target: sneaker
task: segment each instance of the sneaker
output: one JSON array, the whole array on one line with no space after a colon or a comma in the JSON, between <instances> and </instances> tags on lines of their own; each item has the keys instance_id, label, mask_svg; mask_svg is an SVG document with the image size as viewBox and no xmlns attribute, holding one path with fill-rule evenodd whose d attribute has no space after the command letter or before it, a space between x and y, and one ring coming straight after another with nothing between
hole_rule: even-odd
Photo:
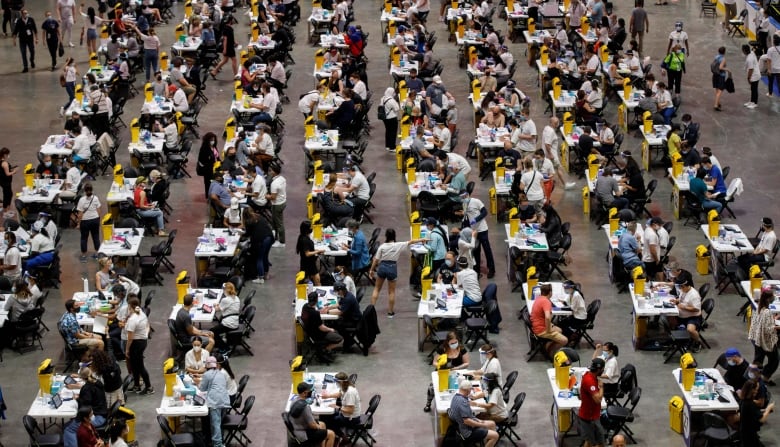
<instances>
[{"instance_id":1,"label":"sneaker","mask_svg":"<svg viewBox=\"0 0 780 447\"><path fill-rule=\"evenodd\" d=\"M570 190L575 188L576 187L576 183L574 182L569 182L565 184L565 190Z\"/></svg>"},{"instance_id":2,"label":"sneaker","mask_svg":"<svg viewBox=\"0 0 780 447\"><path fill-rule=\"evenodd\" d=\"M421 293L422 292L416 291L412 293L412 296L417 299L420 299L421 297Z\"/></svg>"},{"instance_id":3,"label":"sneaker","mask_svg":"<svg viewBox=\"0 0 780 447\"><path fill-rule=\"evenodd\" d=\"M134 386L130 391L136 394L140 394L142 392L142 388L139 386Z\"/></svg>"},{"instance_id":4,"label":"sneaker","mask_svg":"<svg viewBox=\"0 0 780 447\"><path fill-rule=\"evenodd\" d=\"M385 150L390 153L394 153L396 152L395 149L388 147L386 147Z\"/></svg>"},{"instance_id":5,"label":"sneaker","mask_svg":"<svg viewBox=\"0 0 780 447\"><path fill-rule=\"evenodd\" d=\"M70 47L74 47L75 46L72 42L68 42L68 46Z\"/></svg>"},{"instance_id":6,"label":"sneaker","mask_svg":"<svg viewBox=\"0 0 780 447\"><path fill-rule=\"evenodd\" d=\"M750 105L746 106L748 109L755 109L758 105L756 103L752 103Z\"/></svg>"},{"instance_id":7,"label":"sneaker","mask_svg":"<svg viewBox=\"0 0 780 447\"><path fill-rule=\"evenodd\" d=\"M61 106L59 110L59 114L61 118L64 117L64 107Z\"/></svg>"},{"instance_id":8,"label":"sneaker","mask_svg":"<svg viewBox=\"0 0 780 447\"><path fill-rule=\"evenodd\" d=\"M281 242L277 241L272 244L272 248L285 248L286 245L283 243L279 243Z\"/></svg>"},{"instance_id":9,"label":"sneaker","mask_svg":"<svg viewBox=\"0 0 780 447\"><path fill-rule=\"evenodd\" d=\"M36 63L32 62L31 61L30 66L32 69L36 68L35 64Z\"/></svg>"},{"instance_id":10,"label":"sneaker","mask_svg":"<svg viewBox=\"0 0 780 447\"><path fill-rule=\"evenodd\" d=\"M138 394L145 395L151 395L155 393L155 390L151 387L147 387L142 391Z\"/></svg>"},{"instance_id":11,"label":"sneaker","mask_svg":"<svg viewBox=\"0 0 780 447\"><path fill-rule=\"evenodd\" d=\"M251 282L257 284L264 284L264 282L265 282L263 278L256 278L251 281Z\"/></svg>"},{"instance_id":12,"label":"sneaker","mask_svg":"<svg viewBox=\"0 0 780 447\"><path fill-rule=\"evenodd\" d=\"M23 68L22 73L26 73L29 72L28 68L24 67L26 68Z\"/></svg>"},{"instance_id":13,"label":"sneaker","mask_svg":"<svg viewBox=\"0 0 780 447\"><path fill-rule=\"evenodd\" d=\"M86 263L87 261L87 256L85 255L81 255L80 258L79 257L81 263Z\"/></svg>"},{"instance_id":14,"label":"sneaker","mask_svg":"<svg viewBox=\"0 0 780 447\"><path fill-rule=\"evenodd\" d=\"M395 315L395 312L389 312L388 311L387 316L389 319L393 319Z\"/></svg>"},{"instance_id":15,"label":"sneaker","mask_svg":"<svg viewBox=\"0 0 780 447\"><path fill-rule=\"evenodd\" d=\"M169 234L164 231L160 230L157 234L158 237L167 237L168 235Z\"/></svg>"},{"instance_id":16,"label":"sneaker","mask_svg":"<svg viewBox=\"0 0 780 447\"><path fill-rule=\"evenodd\" d=\"M744 107L748 107L748 106L753 103L749 101L749 102L744 103L743 105Z\"/></svg>"}]
</instances>

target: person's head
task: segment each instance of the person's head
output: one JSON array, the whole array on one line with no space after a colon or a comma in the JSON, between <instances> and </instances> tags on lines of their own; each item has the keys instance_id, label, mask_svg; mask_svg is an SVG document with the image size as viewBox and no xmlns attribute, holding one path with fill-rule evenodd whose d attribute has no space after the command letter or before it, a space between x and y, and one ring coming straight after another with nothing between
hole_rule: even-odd
<instances>
[{"instance_id":1,"label":"person's head","mask_svg":"<svg viewBox=\"0 0 780 447\"><path fill-rule=\"evenodd\" d=\"M750 45L746 44L743 44L741 48L743 53L743 54L747 55L751 53L751 49Z\"/></svg>"},{"instance_id":2,"label":"person's head","mask_svg":"<svg viewBox=\"0 0 780 447\"><path fill-rule=\"evenodd\" d=\"M657 231L659 229L663 226L663 221L659 216L655 216L650 219L650 225L653 229Z\"/></svg>"},{"instance_id":3,"label":"person's head","mask_svg":"<svg viewBox=\"0 0 780 447\"><path fill-rule=\"evenodd\" d=\"M112 267L112 263L111 258L106 257L98 260L99 267L101 271L108 272L111 268Z\"/></svg>"},{"instance_id":4,"label":"person's head","mask_svg":"<svg viewBox=\"0 0 780 447\"><path fill-rule=\"evenodd\" d=\"M769 308L769 306L774 300L774 294L772 289L766 288L761 290L758 305L758 309L759 311L763 309Z\"/></svg>"},{"instance_id":5,"label":"person's head","mask_svg":"<svg viewBox=\"0 0 780 447\"><path fill-rule=\"evenodd\" d=\"M296 390L299 396L299 398L304 399L310 398L313 392L312 392L313 385L304 381L298 384Z\"/></svg>"},{"instance_id":6,"label":"person's head","mask_svg":"<svg viewBox=\"0 0 780 447\"><path fill-rule=\"evenodd\" d=\"M352 235L354 235L359 229L360 224L357 220L353 219L351 219L347 221L347 225L348 232Z\"/></svg>"},{"instance_id":7,"label":"person's head","mask_svg":"<svg viewBox=\"0 0 780 447\"><path fill-rule=\"evenodd\" d=\"M235 285L231 282L227 282L223 284L223 291L225 295L230 296L235 296L237 295L237 291Z\"/></svg>"},{"instance_id":8,"label":"person's head","mask_svg":"<svg viewBox=\"0 0 780 447\"><path fill-rule=\"evenodd\" d=\"M87 423L91 424L91 421L94 416L92 406L80 406L77 412L76 418L79 422L83 423Z\"/></svg>"},{"instance_id":9,"label":"person's head","mask_svg":"<svg viewBox=\"0 0 780 447\"><path fill-rule=\"evenodd\" d=\"M459 268L461 269L465 269L469 267L469 263L468 259L464 256L462 256L458 258L457 263Z\"/></svg>"},{"instance_id":10,"label":"person's head","mask_svg":"<svg viewBox=\"0 0 780 447\"><path fill-rule=\"evenodd\" d=\"M479 353L482 358L484 354L485 361L486 360L494 358L498 358L496 350L494 346L488 343L483 345L479 348Z\"/></svg>"},{"instance_id":11,"label":"person's head","mask_svg":"<svg viewBox=\"0 0 780 447\"><path fill-rule=\"evenodd\" d=\"M612 447L626 447L626 441L624 436L620 434L617 434L613 436L612 443Z\"/></svg>"},{"instance_id":12,"label":"person's head","mask_svg":"<svg viewBox=\"0 0 780 447\"><path fill-rule=\"evenodd\" d=\"M10 246L15 244L16 242L16 234L11 231L6 231L4 236L6 244L10 247Z\"/></svg>"},{"instance_id":13,"label":"person's head","mask_svg":"<svg viewBox=\"0 0 780 447\"><path fill-rule=\"evenodd\" d=\"M613 357L617 357L619 354L619 350L617 345L612 342L605 342L602 346L602 352L606 353L607 354L607 358Z\"/></svg>"},{"instance_id":14,"label":"person's head","mask_svg":"<svg viewBox=\"0 0 780 447\"><path fill-rule=\"evenodd\" d=\"M319 299L319 295L315 290L307 295L307 303L311 306L316 307Z\"/></svg>"},{"instance_id":15,"label":"person's head","mask_svg":"<svg viewBox=\"0 0 780 447\"><path fill-rule=\"evenodd\" d=\"M705 178L707 174L707 170L703 167L699 167L696 172L696 178L700 179L704 179Z\"/></svg>"},{"instance_id":16,"label":"person's head","mask_svg":"<svg viewBox=\"0 0 780 447\"><path fill-rule=\"evenodd\" d=\"M490 372L483 375L483 381L486 388L487 393L485 394L490 394L496 388L500 386L498 379L498 374ZM464 382L469 382L468 380Z\"/></svg>"},{"instance_id":17,"label":"person's head","mask_svg":"<svg viewBox=\"0 0 780 447\"><path fill-rule=\"evenodd\" d=\"M346 391L349 387L351 384L348 373L342 372L338 372L335 376L335 378L339 387L342 391Z\"/></svg>"},{"instance_id":18,"label":"person's head","mask_svg":"<svg viewBox=\"0 0 780 447\"><path fill-rule=\"evenodd\" d=\"M183 297L182 306L185 308L189 309L193 304L194 299L194 295L192 294L187 294Z\"/></svg>"},{"instance_id":19,"label":"person's head","mask_svg":"<svg viewBox=\"0 0 780 447\"><path fill-rule=\"evenodd\" d=\"M411 79L415 79L417 77L418 73L417 69L416 68L412 68L409 74Z\"/></svg>"},{"instance_id":20,"label":"person's head","mask_svg":"<svg viewBox=\"0 0 780 447\"><path fill-rule=\"evenodd\" d=\"M722 46L718 48L718 54L721 55L725 55L726 49L724 46Z\"/></svg>"},{"instance_id":21,"label":"person's head","mask_svg":"<svg viewBox=\"0 0 780 447\"><path fill-rule=\"evenodd\" d=\"M114 445L120 437L127 435L129 431L126 421L123 419L115 419L109 428L109 432L111 440L112 445Z\"/></svg>"},{"instance_id":22,"label":"person's head","mask_svg":"<svg viewBox=\"0 0 780 447\"><path fill-rule=\"evenodd\" d=\"M636 232L637 224L635 221L632 221L627 223L626 228L629 233L633 234Z\"/></svg>"},{"instance_id":23,"label":"person's head","mask_svg":"<svg viewBox=\"0 0 780 447\"><path fill-rule=\"evenodd\" d=\"M521 110L521 114L526 120L528 119L530 115L530 111L528 107L523 107Z\"/></svg>"},{"instance_id":24,"label":"person's head","mask_svg":"<svg viewBox=\"0 0 780 447\"><path fill-rule=\"evenodd\" d=\"M385 238L386 242L395 242L396 240L396 233L394 229L392 228L388 228L385 232Z\"/></svg>"},{"instance_id":25,"label":"person's head","mask_svg":"<svg viewBox=\"0 0 780 447\"><path fill-rule=\"evenodd\" d=\"M740 352L737 348L732 347L725 350L724 356L729 366L734 366L738 365L742 363L743 359Z\"/></svg>"},{"instance_id":26,"label":"person's head","mask_svg":"<svg viewBox=\"0 0 780 447\"><path fill-rule=\"evenodd\" d=\"M768 231L773 230L773 221L772 219L768 217L764 217L762 220L761 224L762 228L764 231Z\"/></svg>"},{"instance_id":27,"label":"person's head","mask_svg":"<svg viewBox=\"0 0 780 447\"><path fill-rule=\"evenodd\" d=\"M605 362L603 358L599 357L596 357L591 360L591 363L588 369L597 376L601 376L604 370L605 366Z\"/></svg>"},{"instance_id":28,"label":"person's head","mask_svg":"<svg viewBox=\"0 0 780 447\"><path fill-rule=\"evenodd\" d=\"M271 163L269 166L269 170L271 173L273 177L280 175L282 173L282 169L280 164L278 163Z\"/></svg>"},{"instance_id":29,"label":"person's head","mask_svg":"<svg viewBox=\"0 0 780 447\"><path fill-rule=\"evenodd\" d=\"M540 286L540 296L544 296L549 298L552 294L552 287L549 283L545 283Z\"/></svg>"},{"instance_id":30,"label":"person's head","mask_svg":"<svg viewBox=\"0 0 780 447\"><path fill-rule=\"evenodd\" d=\"M347 292L347 288L345 283L340 281L334 283L333 287L333 291L340 297L344 297L345 296Z\"/></svg>"},{"instance_id":31,"label":"person's head","mask_svg":"<svg viewBox=\"0 0 780 447\"><path fill-rule=\"evenodd\" d=\"M209 356L206 361L205 364L206 369L215 369L217 366L217 362L215 357L213 356Z\"/></svg>"},{"instance_id":32,"label":"person's head","mask_svg":"<svg viewBox=\"0 0 780 447\"><path fill-rule=\"evenodd\" d=\"M456 254L452 251L448 251L445 255L445 266L451 269L455 267L456 263Z\"/></svg>"},{"instance_id":33,"label":"person's head","mask_svg":"<svg viewBox=\"0 0 780 447\"><path fill-rule=\"evenodd\" d=\"M541 161L545 159L545 154L544 149L540 149L542 148L535 150L533 158L536 160Z\"/></svg>"},{"instance_id":34,"label":"person's head","mask_svg":"<svg viewBox=\"0 0 780 447\"><path fill-rule=\"evenodd\" d=\"M743 386L740 394L743 400L746 399L751 399L755 398L758 392L759 388L759 383L757 378L752 378L746 381Z\"/></svg>"},{"instance_id":35,"label":"person's head","mask_svg":"<svg viewBox=\"0 0 780 447\"><path fill-rule=\"evenodd\" d=\"M192 339L192 346L193 352L198 353L200 353L202 348L202 341L199 336Z\"/></svg>"},{"instance_id":36,"label":"person's head","mask_svg":"<svg viewBox=\"0 0 780 447\"><path fill-rule=\"evenodd\" d=\"M426 226L429 231L434 229L434 228L438 223L436 219L432 217L428 217L423 220L423 224Z\"/></svg>"},{"instance_id":37,"label":"person's head","mask_svg":"<svg viewBox=\"0 0 780 447\"><path fill-rule=\"evenodd\" d=\"M529 159L523 159L523 165L524 169L529 171L533 169L533 161Z\"/></svg>"},{"instance_id":38,"label":"person's head","mask_svg":"<svg viewBox=\"0 0 780 447\"><path fill-rule=\"evenodd\" d=\"M679 286L682 291L682 292L687 293L692 287L690 280L686 277L677 277L674 282L676 286Z\"/></svg>"},{"instance_id":39,"label":"person's head","mask_svg":"<svg viewBox=\"0 0 780 447\"><path fill-rule=\"evenodd\" d=\"M66 312L71 313L77 313L79 308L76 305L76 300L72 299L70 299L65 302L65 306Z\"/></svg>"},{"instance_id":40,"label":"person's head","mask_svg":"<svg viewBox=\"0 0 780 447\"><path fill-rule=\"evenodd\" d=\"M447 333L447 336L445 341L446 347L450 349L455 350L459 348L459 338L456 332L452 331L451 331Z\"/></svg>"}]
</instances>

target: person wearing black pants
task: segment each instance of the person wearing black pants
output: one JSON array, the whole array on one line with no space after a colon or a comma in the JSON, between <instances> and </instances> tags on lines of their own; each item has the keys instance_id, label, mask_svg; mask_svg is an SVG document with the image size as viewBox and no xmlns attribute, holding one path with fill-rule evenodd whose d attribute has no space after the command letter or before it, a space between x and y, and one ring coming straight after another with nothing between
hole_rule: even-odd
<instances>
[{"instance_id":1,"label":"person wearing black pants","mask_svg":"<svg viewBox=\"0 0 780 447\"><path fill-rule=\"evenodd\" d=\"M12 33L14 28L15 24L12 19L12 12L10 2L10 0L2 0L3 20L2 27L4 36L7 37L8 35L8 29L7 25L10 25L11 31Z\"/></svg>"},{"instance_id":2,"label":"person wearing black pants","mask_svg":"<svg viewBox=\"0 0 780 447\"><path fill-rule=\"evenodd\" d=\"M385 150L389 152L395 152L397 134L398 132L398 123L400 106L394 97L395 93L394 89L391 87L386 89L384 96L381 99L380 105L384 107L385 117L384 121L385 129Z\"/></svg>"},{"instance_id":3,"label":"person wearing black pants","mask_svg":"<svg viewBox=\"0 0 780 447\"><path fill-rule=\"evenodd\" d=\"M750 87L751 93L749 102L745 104L745 107L753 108L757 105L758 97L758 88L761 76L758 59L755 53L747 43L742 46L742 51L746 57L745 66L747 73L747 77Z\"/></svg>"},{"instance_id":4,"label":"person wearing black pants","mask_svg":"<svg viewBox=\"0 0 780 447\"><path fill-rule=\"evenodd\" d=\"M52 18L51 14L48 10L46 13L46 17L41 27L46 45L51 58L51 71L55 71L57 63L57 54L61 38L59 22Z\"/></svg>"},{"instance_id":5,"label":"person wearing black pants","mask_svg":"<svg viewBox=\"0 0 780 447\"><path fill-rule=\"evenodd\" d=\"M9 160L10 149L3 147L0 151L0 186L3 190L2 199L3 197L3 214L8 212L13 201L12 179L14 174L16 173L16 168L11 166Z\"/></svg>"},{"instance_id":6,"label":"person wearing black pants","mask_svg":"<svg viewBox=\"0 0 780 447\"><path fill-rule=\"evenodd\" d=\"M197 175L202 176L204 183L204 193L207 200L209 196L208 193L213 175L213 170L215 162L219 160L219 153L216 145L217 143L217 137L212 131L203 135L201 147L198 154L198 160L196 168Z\"/></svg>"},{"instance_id":7,"label":"person wearing black pants","mask_svg":"<svg viewBox=\"0 0 780 447\"><path fill-rule=\"evenodd\" d=\"M136 296L128 300L128 310L129 316L125 324L128 336L125 354L129 364L129 368L133 375L134 385L133 391L140 394L153 394L154 390L151 384L149 376L144 363L144 352L147 346L149 330L149 323L146 315L140 307L140 301ZM141 390L140 383L140 379L143 379L145 387Z\"/></svg>"},{"instance_id":8,"label":"person wearing black pants","mask_svg":"<svg viewBox=\"0 0 780 447\"><path fill-rule=\"evenodd\" d=\"M81 256L80 258L81 262L86 262L87 244L89 236L91 235L96 254L100 245L100 219L99 210L101 206L99 199L93 193L93 186L88 182L84 187L85 194L78 202L77 207L81 237L80 240Z\"/></svg>"},{"instance_id":9,"label":"person wearing black pants","mask_svg":"<svg viewBox=\"0 0 780 447\"><path fill-rule=\"evenodd\" d=\"M38 43L38 37L37 28L34 20L30 17L26 9L21 11L21 17L16 22L13 32L14 42L14 46L16 46L18 36L18 43L21 53L23 65L23 73L28 72L28 62L27 53L29 50L29 63L31 68L35 69L35 47Z\"/></svg>"},{"instance_id":10,"label":"person wearing black pants","mask_svg":"<svg viewBox=\"0 0 780 447\"><path fill-rule=\"evenodd\" d=\"M492 279L495 275L495 263L489 239L489 235L487 223L485 219L488 213L486 208L481 200L471 197L467 191L462 191L460 195L463 206L463 225L471 228L476 235L476 242L474 252L474 270L479 273L481 269L481 253L484 249L488 271L487 277Z\"/></svg>"}]
</instances>

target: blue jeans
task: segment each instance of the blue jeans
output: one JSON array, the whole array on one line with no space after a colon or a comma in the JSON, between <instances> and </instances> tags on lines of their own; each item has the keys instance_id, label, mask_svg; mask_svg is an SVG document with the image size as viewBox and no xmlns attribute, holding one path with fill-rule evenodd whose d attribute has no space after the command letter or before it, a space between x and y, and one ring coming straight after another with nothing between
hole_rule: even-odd
<instances>
[{"instance_id":1,"label":"blue jeans","mask_svg":"<svg viewBox=\"0 0 780 447\"><path fill-rule=\"evenodd\" d=\"M671 124L672 116L674 112L674 108L672 107L668 107L664 109L661 113L664 119L664 124L668 125Z\"/></svg>"},{"instance_id":2,"label":"blue jeans","mask_svg":"<svg viewBox=\"0 0 780 447\"><path fill-rule=\"evenodd\" d=\"M146 78L146 82L149 82L152 74L158 70L159 59L158 54L158 50L152 50L144 49L144 65Z\"/></svg>"},{"instance_id":3,"label":"blue jeans","mask_svg":"<svg viewBox=\"0 0 780 447\"><path fill-rule=\"evenodd\" d=\"M221 428L222 415L224 410L220 408L209 408L209 416L210 420L211 432L212 447L223 447Z\"/></svg>"},{"instance_id":4,"label":"blue jeans","mask_svg":"<svg viewBox=\"0 0 780 447\"><path fill-rule=\"evenodd\" d=\"M151 209L143 210L139 209L138 211L139 215L145 218L156 218L156 226L159 232L164 230L164 219L163 212L158 209Z\"/></svg>"},{"instance_id":5,"label":"blue jeans","mask_svg":"<svg viewBox=\"0 0 780 447\"><path fill-rule=\"evenodd\" d=\"M268 272L270 268L270 262L268 257L269 255L270 249L275 240L270 236L263 239L260 248L260 252L257 257L256 262L257 276L262 279Z\"/></svg>"},{"instance_id":6,"label":"blue jeans","mask_svg":"<svg viewBox=\"0 0 780 447\"><path fill-rule=\"evenodd\" d=\"M65 87L66 92L68 96L68 100L63 107L64 109L68 109L72 102L75 98L75 82L66 82Z\"/></svg>"},{"instance_id":7,"label":"blue jeans","mask_svg":"<svg viewBox=\"0 0 780 447\"><path fill-rule=\"evenodd\" d=\"M476 233L477 242L478 242L474 251L475 269L478 273L481 268L481 252L484 251L489 274L490 273L495 273L495 263L488 235L488 230Z\"/></svg>"},{"instance_id":8,"label":"blue jeans","mask_svg":"<svg viewBox=\"0 0 780 447\"><path fill-rule=\"evenodd\" d=\"M719 202L713 200L707 199L706 199L702 201L702 208L706 211L708 211L714 209L716 210L719 215L721 211L724 206Z\"/></svg>"},{"instance_id":9,"label":"blue jeans","mask_svg":"<svg viewBox=\"0 0 780 447\"><path fill-rule=\"evenodd\" d=\"M252 121L256 124L260 122L272 122L274 118L268 113L266 112L261 112L256 115L252 117Z\"/></svg>"},{"instance_id":10,"label":"blue jeans","mask_svg":"<svg viewBox=\"0 0 780 447\"><path fill-rule=\"evenodd\" d=\"M473 300L467 296L464 296L462 303L463 306L473 306L478 305L482 302L480 301L478 302Z\"/></svg>"}]
</instances>

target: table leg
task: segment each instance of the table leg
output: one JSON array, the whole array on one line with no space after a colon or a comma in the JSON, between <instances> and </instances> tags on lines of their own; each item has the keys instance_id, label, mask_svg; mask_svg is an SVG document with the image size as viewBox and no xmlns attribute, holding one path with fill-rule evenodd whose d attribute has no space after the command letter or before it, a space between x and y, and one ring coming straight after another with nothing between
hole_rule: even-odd
<instances>
[{"instance_id":1,"label":"table leg","mask_svg":"<svg viewBox=\"0 0 780 447\"><path fill-rule=\"evenodd\" d=\"M642 346L647 334L647 324L648 318L644 317L638 317L634 312L633 317L633 324L634 328L633 337L633 346L634 350L639 350Z\"/></svg>"},{"instance_id":2,"label":"table leg","mask_svg":"<svg viewBox=\"0 0 780 447\"><path fill-rule=\"evenodd\" d=\"M674 183L672 193L673 211L675 219L679 219L680 217L682 205L682 198L678 186Z\"/></svg>"},{"instance_id":3,"label":"table leg","mask_svg":"<svg viewBox=\"0 0 780 447\"><path fill-rule=\"evenodd\" d=\"M424 321L422 318L418 318L418 352L422 352L423 351L424 339L425 335L424 334L425 329L424 326Z\"/></svg>"}]
</instances>

